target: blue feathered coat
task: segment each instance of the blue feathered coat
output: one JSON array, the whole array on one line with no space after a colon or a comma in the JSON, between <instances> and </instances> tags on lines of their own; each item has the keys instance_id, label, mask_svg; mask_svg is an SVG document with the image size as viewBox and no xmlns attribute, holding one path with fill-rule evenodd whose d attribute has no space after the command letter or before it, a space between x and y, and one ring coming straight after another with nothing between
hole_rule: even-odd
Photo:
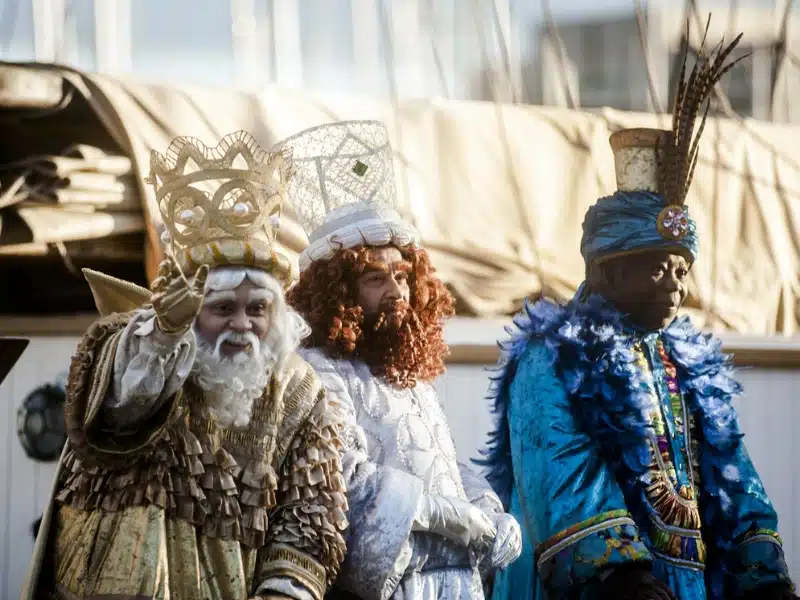
<instances>
[{"instance_id":1,"label":"blue feathered coat","mask_svg":"<svg viewBox=\"0 0 800 600\"><path fill-rule=\"evenodd\" d=\"M491 390L497 422L482 464L488 467L491 484L523 527L525 542L522 557L496 578L494 600L561 598L578 590L582 600L596 596L600 578L615 566L634 561L652 561L653 572L670 586L680 600L729 600L754 587L776 581L789 581L773 508L743 444L732 398L740 392L729 360L714 337L697 332L686 317L675 320L666 330L644 334L627 328L618 313L598 296L561 306L545 300L527 304L517 317L511 339L502 344L503 356Z\"/></svg>"}]
</instances>

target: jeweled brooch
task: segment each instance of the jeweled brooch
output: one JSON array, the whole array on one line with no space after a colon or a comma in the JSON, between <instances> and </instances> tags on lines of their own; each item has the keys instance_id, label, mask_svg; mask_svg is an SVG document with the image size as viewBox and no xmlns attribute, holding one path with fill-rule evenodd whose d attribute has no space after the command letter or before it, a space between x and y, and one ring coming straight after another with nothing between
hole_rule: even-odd
<instances>
[{"instance_id":1,"label":"jeweled brooch","mask_svg":"<svg viewBox=\"0 0 800 600\"><path fill-rule=\"evenodd\" d=\"M683 206L671 205L664 208L657 217L657 227L659 232L662 237L668 240L681 240L689 233L689 217L687 208Z\"/></svg>"}]
</instances>

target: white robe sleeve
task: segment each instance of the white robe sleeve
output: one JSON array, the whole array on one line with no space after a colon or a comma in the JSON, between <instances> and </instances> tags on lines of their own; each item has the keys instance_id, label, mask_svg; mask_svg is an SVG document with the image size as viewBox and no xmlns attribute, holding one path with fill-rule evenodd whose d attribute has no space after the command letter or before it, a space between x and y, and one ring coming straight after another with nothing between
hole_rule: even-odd
<instances>
[{"instance_id":1,"label":"white robe sleeve","mask_svg":"<svg viewBox=\"0 0 800 600\"><path fill-rule=\"evenodd\" d=\"M490 517L497 517L505 512L501 501L486 479L469 466L459 461L458 466L467 499L472 504L481 510Z\"/></svg>"},{"instance_id":2,"label":"white robe sleeve","mask_svg":"<svg viewBox=\"0 0 800 600\"><path fill-rule=\"evenodd\" d=\"M423 495L423 482L412 474L370 461L366 437L358 422L358 415L349 382L356 377L347 361L333 361L317 349L302 351L303 357L311 364L325 387L330 402L340 410L345 424L343 434L345 450L342 460L344 477L348 495L350 528L346 535L347 553L337 585L363 598L385 599L392 595L410 563L413 553L413 527Z\"/></svg>"},{"instance_id":3,"label":"white robe sleeve","mask_svg":"<svg viewBox=\"0 0 800 600\"><path fill-rule=\"evenodd\" d=\"M149 419L162 407L165 401L173 396L181 389L191 370L195 355L195 339L191 328L183 334L171 335L159 330L153 309L143 309L136 312L122 333L116 352L113 368L112 393L108 395L103 406L104 419L109 426L122 429L132 427Z\"/></svg>"}]
</instances>

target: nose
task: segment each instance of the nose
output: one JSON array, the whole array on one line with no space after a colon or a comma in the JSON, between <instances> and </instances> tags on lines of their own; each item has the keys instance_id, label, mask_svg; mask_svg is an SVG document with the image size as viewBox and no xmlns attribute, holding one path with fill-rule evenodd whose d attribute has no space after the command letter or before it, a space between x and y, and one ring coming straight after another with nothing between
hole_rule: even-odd
<instances>
[{"instance_id":1,"label":"nose","mask_svg":"<svg viewBox=\"0 0 800 600\"><path fill-rule=\"evenodd\" d=\"M229 323L229 328L233 331L240 332L244 332L248 331L252 328L252 324L245 311L239 311L233 315Z\"/></svg>"},{"instance_id":2,"label":"nose","mask_svg":"<svg viewBox=\"0 0 800 600\"><path fill-rule=\"evenodd\" d=\"M680 291L680 282L678 278L675 274L670 274L669 276L664 278L664 287L667 291L671 292Z\"/></svg>"},{"instance_id":3,"label":"nose","mask_svg":"<svg viewBox=\"0 0 800 600\"><path fill-rule=\"evenodd\" d=\"M388 300L399 300L403 298L403 291L401 286L399 282L393 277L389 279L387 286L387 290L385 293L385 298Z\"/></svg>"}]
</instances>

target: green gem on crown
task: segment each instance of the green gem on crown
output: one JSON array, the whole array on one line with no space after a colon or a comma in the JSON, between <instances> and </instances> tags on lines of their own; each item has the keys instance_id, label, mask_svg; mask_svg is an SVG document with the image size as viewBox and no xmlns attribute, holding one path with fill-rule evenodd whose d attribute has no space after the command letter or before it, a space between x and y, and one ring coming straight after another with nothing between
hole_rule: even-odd
<instances>
[{"instance_id":1,"label":"green gem on crown","mask_svg":"<svg viewBox=\"0 0 800 600\"><path fill-rule=\"evenodd\" d=\"M363 177L366 173L368 169L368 165L362 162L357 160L353 168L353 172L360 177Z\"/></svg>"}]
</instances>

